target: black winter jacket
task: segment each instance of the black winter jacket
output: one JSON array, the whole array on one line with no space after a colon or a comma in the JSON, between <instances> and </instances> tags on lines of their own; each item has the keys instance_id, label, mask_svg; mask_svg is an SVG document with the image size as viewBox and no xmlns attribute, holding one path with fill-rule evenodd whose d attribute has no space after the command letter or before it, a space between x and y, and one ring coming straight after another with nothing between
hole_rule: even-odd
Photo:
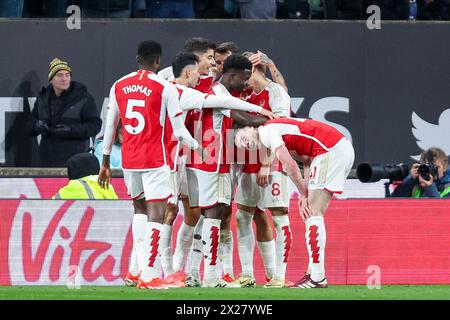
<instances>
[{"instance_id":1,"label":"black winter jacket","mask_svg":"<svg viewBox=\"0 0 450 320\"><path fill-rule=\"evenodd\" d=\"M43 88L36 100L27 129L31 136L35 137L39 134L36 130L36 124L38 120L45 121L50 129L49 133L41 138L39 147L40 163L41 167L66 167L66 161L73 155L79 153L88 151L90 142L89 139L97 134L101 128L101 121L97 107L93 98L88 92L86 87L81 83L72 81L68 90L64 91L59 98L55 96L52 85ZM58 125L67 125L71 130L63 137L52 134L52 130Z\"/></svg>"}]
</instances>

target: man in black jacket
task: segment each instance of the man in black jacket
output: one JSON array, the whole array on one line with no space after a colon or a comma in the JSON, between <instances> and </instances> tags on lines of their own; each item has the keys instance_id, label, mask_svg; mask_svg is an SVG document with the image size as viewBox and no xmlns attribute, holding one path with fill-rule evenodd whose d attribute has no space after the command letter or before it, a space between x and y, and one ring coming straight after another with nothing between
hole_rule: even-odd
<instances>
[{"instance_id":1,"label":"man in black jacket","mask_svg":"<svg viewBox=\"0 0 450 320\"><path fill-rule=\"evenodd\" d=\"M88 151L90 137L95 136L99 131L101 127L101 120L93 97L87 92L87 88L82 84L78 82L71 81L71 70L67 62L54 58L50 64L48 78L50 85L42 89L35 103L28 126L28 130L33 137L41 135L41 139L39 148L40 162L40 166L45 167L66 167L66 160L75 154Z\"/></svg>"}]
</instances>

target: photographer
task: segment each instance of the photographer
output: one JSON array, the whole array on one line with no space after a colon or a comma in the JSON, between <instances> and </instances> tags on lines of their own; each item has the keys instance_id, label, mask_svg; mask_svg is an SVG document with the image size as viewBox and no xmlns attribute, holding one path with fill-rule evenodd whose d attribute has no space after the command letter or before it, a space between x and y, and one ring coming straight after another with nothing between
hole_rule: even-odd
<instances>
[{"instance_id":1,"label":"photographer","mask_svg":"<svg viewBox=\"0 0 450 320\"><path fill-rule=\"evenodd\" d=\"M411 166L410 173L393 192L391 196L395 197L432 198L450 198L450 171L448 168L448 157L445 152L438 148L431 148L421 153L420 164L416 163Z\"/></svg>"}]
</instances>

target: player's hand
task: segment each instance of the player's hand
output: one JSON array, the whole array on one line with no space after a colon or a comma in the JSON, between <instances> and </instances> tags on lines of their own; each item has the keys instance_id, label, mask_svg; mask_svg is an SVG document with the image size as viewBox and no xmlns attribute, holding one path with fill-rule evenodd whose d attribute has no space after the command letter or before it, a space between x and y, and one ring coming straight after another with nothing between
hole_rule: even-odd
<instances>
[{"instance_id":1,"label":"player's hand","mask_svg":"<svg viewBox=\"0 0 450 320\"><path fill-rule=\"evenodd\" d=\"M208 158L209 153L208 153L207 149L203 149L202 147L202 154L201 152L202 156L202 162L206 162L206 161Z\"/></svg>"},{"instance_id":2,"label":"player's hand","mask_svg":"<svg viewBox=\"0 0 450 320\"><path fill-rule=\"evenodd\" d=\"M278 117L272 113L272 112L265 109L262 109L260 113L262 115L269 118L270 119L277 119Z\"/></svg>"},{"instance_id":3,"label":"player's hand","mask_svg":"<svg viewBox=\"0 0 450 320\"><path fill-rule=\"evenodd\" d=\"M257 174L257 184L262 187L266 187L270 184L269 183L270 167L261 167L258 173Z\"/></svg>"},{"instance_id":4,"label":"player's hand","mask_svg":"<svg viewBox=\"0 0 450 320\"><path fill-rule=\"evenodd\" d=\"M208 151L200 146L198 146L200 147L196 149L195 152L200 155L201 159L201 162L205 162L208 157Z\"/></svg>"},{"instance_id":5,"label":"player's hand","mask_svg":"<svg viewBox=\"0 0 450 320\"><path fill-rule=\"evenodd\" d=\"M418 169L420 165L419 163L414 163L411 168L410 170L410 174L413 179L417 179L418 175L419 177L418 170Z\"/></svg>"},{"instance_id":6,"label":"player's hand","mask_svg":"<svg viewBox=\"0 0 450 320\"><path fill-rule=\"evenodd\" d=\"M257 53L254 54L249 57L249 59L252 64L253 68L261 63L261 54Z\"/></svg>"},{"instance_id":7,"label":"player's hand","mask_svg":"<svg viewBox=\"0 0 450 320\"><path fill-rule=\"evenodd\" d=\"M98 183L101 188L105 189L109 189L110 180L112 175L111 172L111 170L109 166L102 166L100 169L98 176Z\"/></svg>"},{"instance_id":8,"label":"player's hand","mask_svg":"<svg viewBox=\"0 0 450 320\"><path fill-rule=\"evenodd\" d=\"M419 185L423 188L427 188L431 186L434 182L433 176L431 174L429 175L430 179L428 181L424 179L423 178L421 175L418 175Z\"/></svg>"},{"instance_id":9,"label":"player's hand","mask_svg":"<svg viewBox=\"0 0 450 320\"><path fill-rule=\"evenodd\" d=\"M258 52L256 53L260 54L261 63L264 65L268 66L273 65L274 65L274 64L273 60L270 59L267 54L264 53L258 50Z\"/></svg>"},{"instance_id":10,"label":"player's hand","mask_svg":"<svg viewBox=\"0 0 450 320\"><path fill-rule=\"evenodd\" d=\"M301 196L300 195L299 202L299 211L300 215L304 221L312 216L312 212L308 205L308 198Z\"/></svg>"},{"instance_id":11,"label":"player's hand","mask_svg":"<svg viewBox=\"0 0 450 320\"><path fill-rule=\"evenodd\" d=\"M256 66L260 64L267 66L273 65L274 63L266 54L258 50L255 54L249 57L249 59L252 64L252 65Z\"/></svg>"}]
</instances>

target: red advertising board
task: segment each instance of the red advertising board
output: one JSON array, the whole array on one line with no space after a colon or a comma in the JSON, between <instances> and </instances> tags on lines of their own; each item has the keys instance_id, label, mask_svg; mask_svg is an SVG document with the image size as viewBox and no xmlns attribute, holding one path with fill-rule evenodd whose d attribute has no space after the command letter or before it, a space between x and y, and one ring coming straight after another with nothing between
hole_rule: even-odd
<instances>
[{"instance_id":1,"label":"red advertising board","mask_svg":"<svg viewBox=\"0 0 450 320\"><path fill-rule=\"evenodd\" d=\"M0 285L65 285L70 267L78 267L82 285L121 285L121 278L127 273L132 243L131 231L132 211L131 202L126 200L110 201L19 200L0 200ZM330 284L366 284L374 269L379 270L382 284L450 284L450 201L446 200L333 200L328 210L326 218L327 239L326 256L326 274ZM287 278L294 281L301 277L307 266L307 253L305 245L305 230L303 221L299 217L296 201L292 201L290 216L293 234L292 247L288 265ZM264 283L264 271L262 261L256 248L255 255L255 275L259 283ZM234 241L234 263L236 276L240 271L236 241ZM174 225L175 236L183 217L179 216ZM234 220L231 228L236 236Z\"/></svg>"}]
</instances>

